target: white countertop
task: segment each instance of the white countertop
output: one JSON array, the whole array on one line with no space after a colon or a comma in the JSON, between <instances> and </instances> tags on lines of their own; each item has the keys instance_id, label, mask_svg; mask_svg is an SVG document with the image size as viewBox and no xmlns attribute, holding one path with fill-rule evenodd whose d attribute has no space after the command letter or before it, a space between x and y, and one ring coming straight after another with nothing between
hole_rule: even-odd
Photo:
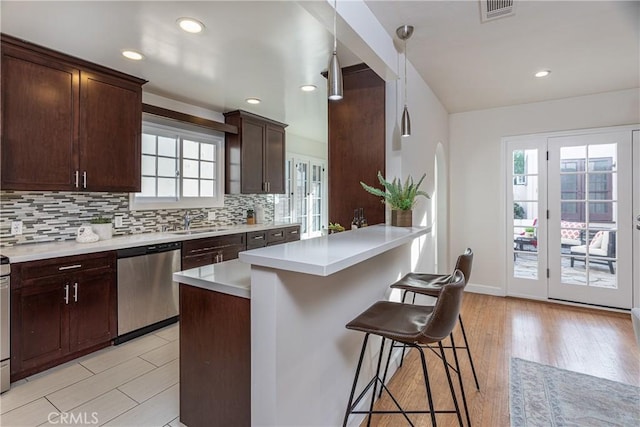
<instances>
[{"instance_id":1,"label":"white countertop","mask_svg":"<svg viewBox=\"0 0 640 427\"><path fill-rule=\"evenodd\" d=\"M251 265L243 263L236 259L178 272L173 274L173 280L177 282L197 287L204 289L249 299L251 294Z\"/></svg>"},{"instance_id":2,"label":"white countertop","mask_svg":"<svg viewBox=\"0 0 640 427\"><path fill-rule=\"evenodd\" d=\"M57 242L23 244L0 249L1 254L9 257L11 263L15 263L29 261L107 251L155 244L172 242L257 231L296 225L300 223L263 223L265 224L225 226L216 227L220 231L198 232L197 227L190 230L193 234L184 234L184 231L150 233L136 234L124 236L117 236L111 239L99 241L92 243L79 243L73 240Z\"/></svg>"},{"instance_id":3,"label":"white countertop","mask_svg":"<svg viewBox=\"0 0 640 427\"><path fill-rule=\"evenodd\" d=\"M321 276L328 276L408 242L431 231L431 227L396 227L380 224L360 229L273 246L246 251L239 254L239 259L243 262L254 265Z\"/></svg>"}]
</instances>

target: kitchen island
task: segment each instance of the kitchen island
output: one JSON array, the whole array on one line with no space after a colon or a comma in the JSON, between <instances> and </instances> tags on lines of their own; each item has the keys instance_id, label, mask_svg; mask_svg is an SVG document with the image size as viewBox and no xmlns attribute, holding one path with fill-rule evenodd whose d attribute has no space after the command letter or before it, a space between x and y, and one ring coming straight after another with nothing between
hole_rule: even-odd
<instances>
[{"instance_id":1,"label":"kitchen island","mask_svg":"<svg viewBox=\"0 0 640 427\"><path fill-rule=\"evenodd\" d=\"M193 354L194 349L204 349L215 340L219 350L202 350L207 356L189 363L190 375L196 385L184 383L181 359L181 405L185 400L200 399L201 403L194 411L231 414L232 425L277 426L324 426L341 424L363 336L345 329L344 325L376 301L390 297L389 285L412 269L412 243L429 232L429 228L402 228L378 225L358 230L243 252L239 260L249 265L233 261L174 274L174 279L181 283L181 313L184 317L189 309L182 303L194 304L196 315L188 322L186 317L181 318L181 358L185 356L182 345L199 345L184 350ZM181 421L191 427L213 422L204 412L193 414L187 410L195 405L181 406ZM371 375L378 347L373 339L363 367L362 379ZM236 401L215 402L225 389L236 395ZM359 417L353 416L350 424L356 425ZM218 371L212 377L203 370ZM223 320L225 315L233 316L232 320ZM220 389L217 396L211 389ZM182 298L188 292L192 297Z\"/></svg>"}]
</instances>

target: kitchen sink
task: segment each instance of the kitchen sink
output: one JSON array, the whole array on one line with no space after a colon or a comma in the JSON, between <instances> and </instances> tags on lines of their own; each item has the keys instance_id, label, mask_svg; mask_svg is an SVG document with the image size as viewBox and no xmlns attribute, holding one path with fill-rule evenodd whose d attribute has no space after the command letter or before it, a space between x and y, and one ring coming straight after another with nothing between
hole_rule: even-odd
<instances>
[{"instance_id":1,"label":"kitchen sink","mask_svg":"<svg viewBox=\"0 0 640 427\"><path fill-rule=\"evenodd\" d=\"M173 234L182 235L189 235L214 232L222 231L226 231L228 229L224 228L204 228L202 229L185 230L174 232L173 233Z\"/></svg>"}]
</instances>

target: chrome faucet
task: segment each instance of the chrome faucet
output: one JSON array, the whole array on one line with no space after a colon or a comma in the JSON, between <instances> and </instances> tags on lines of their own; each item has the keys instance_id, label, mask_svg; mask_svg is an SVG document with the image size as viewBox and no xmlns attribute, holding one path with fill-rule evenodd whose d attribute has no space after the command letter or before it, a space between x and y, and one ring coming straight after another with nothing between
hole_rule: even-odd
<instances>
[{"instance_id":1,"label":"chrome faucet","mask_svg":"<svg viewBox=\"0 0 640 427\"><path fill-rule=\"evenodd\" d=\"M184 223L184 229L189 231L192 221L204 219L204 215L202 214L194 216L189 215L191 214L187 211L183 217Z\"/></svg>"}]
</instances>

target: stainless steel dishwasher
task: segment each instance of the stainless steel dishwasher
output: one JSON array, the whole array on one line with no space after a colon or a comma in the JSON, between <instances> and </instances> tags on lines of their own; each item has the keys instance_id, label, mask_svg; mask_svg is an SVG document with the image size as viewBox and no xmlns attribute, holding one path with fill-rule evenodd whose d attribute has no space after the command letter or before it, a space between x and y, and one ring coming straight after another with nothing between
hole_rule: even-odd
<instances>
[{"instance_id":1,"label":"stainless steel dishwasher","mask_svg":"<svg viewBox=\"0 0 640 427\"><path fill-rule=\"evenodd\" d=\"M172 280L173 272L180 271L181 261L181 242L174 242L117 250L118 306L118 338L114 341L118 344L169 324L177 321L179 303L178 284Z\"/></svg>"}]
</instances>

